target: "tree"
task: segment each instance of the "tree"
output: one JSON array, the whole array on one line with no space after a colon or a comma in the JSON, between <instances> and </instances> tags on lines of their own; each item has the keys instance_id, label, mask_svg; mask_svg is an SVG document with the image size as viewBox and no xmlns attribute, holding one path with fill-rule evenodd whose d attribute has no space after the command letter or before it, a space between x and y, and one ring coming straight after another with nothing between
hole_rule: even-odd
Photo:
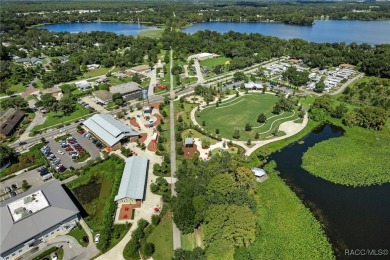
<instances>
[{"instance_id":1,"label":"tree","mask_svg":"<svg viewBox=\"0 0 390 260\"><path fill-rule=\"evenodd\" d=\"M28 107L28 103L25 99L20 96L15 96L17 97L5 98L7 99L2 99L0 103L2 109L6 110L6 109L10 108L21 109L25 109Z\"/></svg>"},{"instance_id":2,"label":"tree","mask_svg":"<svg viewBox=\"0 0 390 260\"><path fill-rule=\"evenodd\" d=\"M252 125L251 127L250 123L246 123L245 127L245 131L251 131L252 129Z\"/></svg>"},{"instance_id":3,"label":"tree","mask_svg":"<svg viewBox=\"0 0 390 260\"><path fill-rule=\"evenodd\" d=\"M142 255L146 257L147 258L151 257L155 251L155 247L153 243L145 243L142 247L141 249Z\"/></svg>"},{"instance_id":4,"label":"tree","mask_svg":"<svg viewBox=\"0 0 390 260\"><path fill-rule=\"evenodd\" d=\"M134 74L132 77L132 81L137 83L140 84L142 83L142 81L138 73Z\"/></svg>"},{"instance_id":5,"label":"tree","mask_svg":"<svg viewBox=\"0 0 390 260\"><path fill-rule=\"evenodd\" d=\"M210 146L210 142L209 138L202 138L201 142L202 148L209 147Z\"/></svg>"},{"instance_id":6,"label":"tree","mask_svg":"<svg viewBox=\"0 0 390 260\"><path fill-rule=\"evenodd\" d=\"M318 93L322 93L324 90L326 86L323 79L322 79L315 85L314 92Z\"/></svg>"},{"instance_id":7,"label":"tree","mask_svg":"<svg viewBox=\"0 0 390 260\"><path fill-rule=\"evenodd\" d=\"M206 123L203 119L202 124L203 127L206 126Z\"/></svg>"},{"instance_id":8,"label":"tree","mask_svg":"<svg viewBox=\"0 0 390 260\"><path fill-rule=\"evenodd\" d=\"M161 217L158 215L152 215L151 221L153 225L157 226L160 222L161 221Z\"/></svg>"},{"instance_id":9,"label":"tree","mask_svg":"<svg viewBox=\"0 0 390 260\"><path fill-rule=\"evenodd\" d=\"M248 146L251 145L251 139L248 139L247 144Z\"/></svg>"},{"instance_id":10,"label":"tree","mask_svg":"<svg viewBox=\"0 0 390 260\"><path fill-rule=\"evenodd\" d=\"M179 123L183 122L183 120L182 115L179 115L178 117L178 121Z\"/></svg>"},{"instance_id":11,"label":"tree","mask_svg":"<svg viewBox=\"0 0 390 260\"><path fill-rule=\"evenodd\" d=\"M332 114L332 117L338 118L342 118L348 111L348 110L347 106L343 103L340 103L334 110Z\"/></svg>"},{"instance_id":12,"label":"tree","mask_svg":"<svg viewBox=\"0 0 390 260\"><path fill-rule=\"evenodd\" d=\"M278 115L276 114L280 114L281 110L282 110L279 104L275 104L275 107L274 105L272 113Z\"/></svg>"},{"instance_id":13,"label":"tree","mask_svg":"<svg viewBox=\"0 0 390 260\"><path fill-rule=\"evenodd\" d=\"M14 149L9 147L9 146L4 145L0 145L0 165L2 166L6 164L11 161L13 161L16 157L16 153Z\"/></svg>"},{"instance_id":14,"label":"tree","mask_svg":"<svg viewBox=\"0 0 390 260\"><path fill-rule=\"evenodd\" d=\"M260 123L265 123L267 118L266 119L266 115L263 113L262 113L258 115L257 122Z\"/></svg>"},{"instance_id":15,"label":"tree","mask_svg":"<svg viewBox=\"0 0 390 260\"><path fill-rule=\"evenodd\" d=\"M237 82L238 81L242 81L246 79L246 77L244 73L245 72L238 71L234 73L233 76L233 80Z\"/></svg>"},{"instance_id":16,"label":"tree","mask_svg":"<svg viewBox=\"0 0 390 260\"><path fill-rule=\"evenodd\" d=\"M254 242L256 238L256 216L247 206L229 205L212 205L206 212L204 234L206 243L210 244L216 241L225 241L234 246L238 247L243 246L247 246Z\"/></svg>"},{"instance_id":17,"label":"tree","mask_svg":"<svg viewBox=\"0 0 390 260\"><path fill-rule=\"evenodd\" d=\"M252 169L250 169L246 167L238 167L236 170L236 179L239 185L247 188L252 191L255 187L256 183L256 179L255 176L251 170Z\"/></svg>"},{"instance_id":18,"label":"tree","mask_svg":"<svg viewBox=\"0 0 390 260\"><path fill-rule=\"evenodd\" d=\"M215 131L216 134L218 135L220 132L221 131L217 128Z\"/></svg>"},{"instance_id":19,"label":"tree","mask_svg":"<svg viewBox=\"0 0 390 260\"><path fill-rule=\"evenodd\" d=\"M232 175L225 173L227 174L219 174L211 179L207 187L208 193L212 193L216 192L219 193L224 196L226 195L236 188L236 184L232 176Z\"/></svg>"},{"instance_id":20,"label":"tree","mask_svg":"<svg viewBox=\"0 0 390 260\"><path fill-rule=\"evenodd\" d=\"M333 109L333 101L330 95L326 94L321 96L317 98L316 98L312 106L313 108L317 108L322 109L326 112L329 113L331 113Z\"/></svg>"},{"instance_id":21,"label":"tree","mask_svg":"<svg viewBox=\"0 0 390 260\"><path fill-rule=\"evenodd\" d=\"M24 191L28 190L28 189L30 186L26 180L23 180L22 183L22 187Z\"/></svg>"},{"instance_id":22,"label":"tree","mask_svg":"<svg viewBox=\"0 0 390 260\"><path fill-rule=\"evenodd\" d=\"M259 133L257 131L254 138L257 139L255 140L259 139Z\"/></svg>"},{"instance_id":23,"label":"tree","mask_svg":"<svg viewBox=\"0 0 390 260\"><path fill-rule=\"evenodd\" d=\"M238 129L235 129L234 131L233 138L235 139L239 139L240 137L240 133Z\"/></svg>"}]
</instances>

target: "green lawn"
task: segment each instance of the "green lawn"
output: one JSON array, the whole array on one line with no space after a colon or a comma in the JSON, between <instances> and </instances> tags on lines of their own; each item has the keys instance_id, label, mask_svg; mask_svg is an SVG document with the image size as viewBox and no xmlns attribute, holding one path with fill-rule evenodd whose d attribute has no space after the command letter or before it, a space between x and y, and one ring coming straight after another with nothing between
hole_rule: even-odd
<instances>
[{"instance_id":1,"label":"green lawn","mask_svg":"<svg viewBox=\"0 0 390 260\"><path fill-rule=\"evenodd\" d=\"M139 36L142 36L154 38L161 38L164 30L162 29L157 29L155 30L141 30L139 34Z\"/></svg>"},{"instance_id":2,"label":"green lawn","mask_svg":"<svg viewBox=\"0 0 390 260\"><path fill-rule=\"evenodd\" d=\"M67 235L74 237L79 243L81 245L84 247L88 246L88 243L86 243L83 241L83 237L87 235L83 228L82 228L80 224L78 224L75 228L70 231Z\"/></svg>"},{"instance_id":3,"label":"green lawn","mask_svg":"<svg viewBox=\"0 0 390 260\"><path fill-rule=\"evenodd\" d=\"M182 139L186 138L187 137L199 138L200 140L205 139L209 139L211 145L216 144L217 142L216 140L204 135L193 129L186 129L181 133Z\"/></svg>"},{"instance_id":4,"label":"green lawn","mask_svg":"<svg viewBox=\"0 0 390 260\"><path fill-rule=\"evenodd\" d=\"M65 116L64 116L62 112L58 112L57 114L54 112L50 112L46 114L47 118L45 122L41 125L35 126L32 131L40 130L44 128L47 128L58 124L62 124L66 122L75 120L78 118L85 116L89 114L89 111L80 104L79 105L77 102L75 111L69 115Z\"/></svg>"},{"instance_id":5,"label":"green lawn","mask_svg":"<svg viewBox=\"0 0 390 260\"><path fill-rule=\"evenodd\" d=\"M213 66L214 67L218 65L224 65L226 61L230 61L231 59L224 57L214 57L216 58L212 58L200 61L200 63L202 66L206 66L211 70Z\"/></svg>"},{"instance_id":6,"label":"green lawn","mask_svg":"<svg viewBox=\"0 0 390 260\"><path fill-rule=\"evenodd\" d=\"M125 83L133 81L131 77L121 78L114 77L110 77L110 82L108 83L112 86L114 86Z\"/></svg>"},{"instance_id":7,"label":"green lawn","mask_svg":"<svg viewBox=\"0 0 390 260\"><path fill-rule=\"evenodd\" d=\"M300 200L279 177L273 169L274 165L270 164L264 167L269 174L269 178L265 182L258 184L256 191L257 209L257 221L259 228L255 243L251 245L245 250L249 254L248 259L288 259L335 259L331 246L323 230L321 225L315 218L308 208L305 207Z\"/></svg>"},{"instance_id":8,"label":"green lawn","mask_svg":"<svg viewBox=\"0 0 390 260\"><path fill-rule=\"evenodd\" d=\"M304 168L312 174L332 182L345 185L362 186L386 183L390 182L390 161L384 158L390 158L390 120L388 120L386 125L382 131L368 130L360 127L346 128L346 131L342 137L332 139L318 143L312 147L303 155L302 166Z\"/></svg>"},{"instance_id":9,"label":"green lawn","mask_svg":"<svg viewBox=\"0 0 390 260\"><path fill-rule=\"evenodd\" d=\"M51 259L51 255L52 253L56 253L58 258L58 260L62 260L63 258L63 248L53 247L45 251L36 257L32 259L34 260L49 259Z\"/></svg>"},{"instance_id":10,"label":"green lawn","mask_svg":"<svg viewBox=\"0 0 390 260\"><path fill-rule=\"evenodd\" d=\"M78 77L78 80L83 79L85 79L98 76L105 75L108 73L111 68L98 68L100 69L96 69L90 70L82 75L83 76Z\"/></svg>"},{"instance_id":11,"label":"green lawn","mask_svg":"<svg viewBox=\"0 0 390 260\"><path fill-rule=\"evenodd\" d=\"M269 94L248 94L223 102L217 107L213 105L197 113L196 119L201 126L204 120L206 125L204 128L214 134L217 128L220 130L220 135L225 138L232 139L235 128L240 131L240 140L254 140L255 132L259 133L261 139L271 136L274 130L283 122L294 120L298 118L298 112L296 111L282 113L278 115L271 114L274 105L278 99L276 96ZM263 124L256 122L257 118L260 113L264 113L267 117L267 122ZM245 126L248 122L252 127L252 131L245 131Z\"/></svg>"},{"instance_id":12,"label":"green lawn","mask_svg":"<svg viewBox=\"0 0 390 260\"><path fill-rule=\"evenodd\" d=\"M181 247L183 250L187 250L192 251L196 246L196 237L195 233L190 233L188 234L181 234L180 241L181 239Z\"/></svg>"},{"instance_id":13,"label":"green lawn","mask_svg":"<svg viewBox=\"0 0 390 260\"><path fill-rule=\"evenodd\" d=\"M172 212L168 211L161 220L161 221L153 230L151 234L147 237L147 242L155 244L155 251L153 255L153 259L159 260L172 259L173 255L173 247L172 224Z\"/></svg>"},{"instance_id":14,"label":"green lawn","mask_svg":"<svg viewBox=\"0 0 390 260\"><path fill-rule=\"evenodd\" d=\"M25 91L27 86L28 85L21 83L19 83L15 85L12 85L9 89L14 92L17 93L21 93Z\"/></svg>"}]
</instances>

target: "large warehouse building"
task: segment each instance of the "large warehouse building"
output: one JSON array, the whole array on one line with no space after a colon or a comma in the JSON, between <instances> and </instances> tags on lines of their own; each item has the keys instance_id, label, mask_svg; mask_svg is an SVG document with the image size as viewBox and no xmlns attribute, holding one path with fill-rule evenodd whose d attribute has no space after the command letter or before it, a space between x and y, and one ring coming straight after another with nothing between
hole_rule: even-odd
<instances>
[{"instance_id":1,"label":"large warehouse building","mask_svg":"<svg viewBox=\"0 0 390 260\"><path fill-rule=\"evenodd\" d=\"M41 243L57 235L66 233L74 227L79 220L79 211L73 202L62 187L58 180L54 180L39 186L31 189L26 192L5 201L1 202L1 221L0 244L1 260L9 260L18 258L27 252L36 247Z\"/></svg>"},{"instance_id":2,"label":"large warehouse building","mask_svg":"<svg viewBox=\"0 0 390 260\"><path fill-rule=\"evenodd\" d=\"M122 143L133 137L138 137L139 133L129 126L126 125L120 121L116 119L111 115L107 114L96 114L84 121L84 125L87 129L90 132L107 146L114 150L119 149Z\"/></svg>"}]
</instances>

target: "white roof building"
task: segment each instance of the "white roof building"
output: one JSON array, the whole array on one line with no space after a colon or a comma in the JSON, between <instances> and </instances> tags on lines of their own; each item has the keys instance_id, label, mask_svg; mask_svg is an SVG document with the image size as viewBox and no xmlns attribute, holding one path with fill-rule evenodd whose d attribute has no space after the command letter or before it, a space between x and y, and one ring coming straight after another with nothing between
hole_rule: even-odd
<instances>
[{"instance_id":1,"label":"white roof building","mask_svg":"<svg viewBox=\"0 0 390 260\"><path fill-rule=\"evenodd\" d=\"M263 89L263 85L261 83L249 82L244 84L246 90L247 89Z\"/></svg>"},{"instance_id":2,"label":"white roof building","mask_svg":"<svg viewBox=\"0 0 390 260\"><path fill-rule=\"evenodd\" d=\"M84 80L83 81L75 82L75 85L82 90L88 89L91 88L91 84L88 81Z\"/></svg>"},{"instance_id":3,"label":"white roof building","mask_svg":"<svg viewBox=\"0 0 390 260\"><path fill-rule=\"evenodd\" d=\"M124 199L140 200L144 199L146 179L147 179L148 165L148 159L145 157L133 156L125 159L125 166L122 177L118 192L114 199L116 201Z\"/></svg>"},{"instance_id":4,"label":"white roof building","mask_svg":"<svg viewBox=\"0 0 390 260\"><path fill-rule=\"evenodd\" d=\"M266 175L266 173L264 169L260 168L253 168L251 169L253 173L254 173L257 178L258 176L258 178Z\"/></svg>"},{"instance_id":5,"label":"white roof building","mask_svg":"<svg viewBox=\"0 0 390 260\"><path fill-rule=\"evenodd\" d=\"M112 115L106 114L96 114L84 121L83 124L95 135L107 145L111 147L118 143L123 139L131 137L135 137L139 135L139 133L130 127L126 125L120 121L115 119Z\"/></svg>"}]
</instances>

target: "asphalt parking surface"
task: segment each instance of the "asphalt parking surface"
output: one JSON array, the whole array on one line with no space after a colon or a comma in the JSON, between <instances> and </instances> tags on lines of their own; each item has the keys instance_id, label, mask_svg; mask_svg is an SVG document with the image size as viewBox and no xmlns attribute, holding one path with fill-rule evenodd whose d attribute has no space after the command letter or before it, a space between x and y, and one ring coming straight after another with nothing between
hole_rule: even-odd
<instances>
[{"instance_id":1,"label":"asphalt parking surface","mask_svg":"<svg viewBox=\"0 0 390 260\"><path fill-rule=\"evenodd\" d=\"M65 148L62 148L59 143L53 139L50 139L48 145L55 156L60 159L65 168L69 169L72 165L75 169L79 169L85 165L87 161L78 163L74 162L69 154L69 151L66 151ZM76 133L71 135L77 140L77 141L91 156L89 160L94 159L100 156L100 151L88 138L84 138L81 134ZM61 151L65 153L62 155L57 151Z\"/></svg>"}]
</instances>

